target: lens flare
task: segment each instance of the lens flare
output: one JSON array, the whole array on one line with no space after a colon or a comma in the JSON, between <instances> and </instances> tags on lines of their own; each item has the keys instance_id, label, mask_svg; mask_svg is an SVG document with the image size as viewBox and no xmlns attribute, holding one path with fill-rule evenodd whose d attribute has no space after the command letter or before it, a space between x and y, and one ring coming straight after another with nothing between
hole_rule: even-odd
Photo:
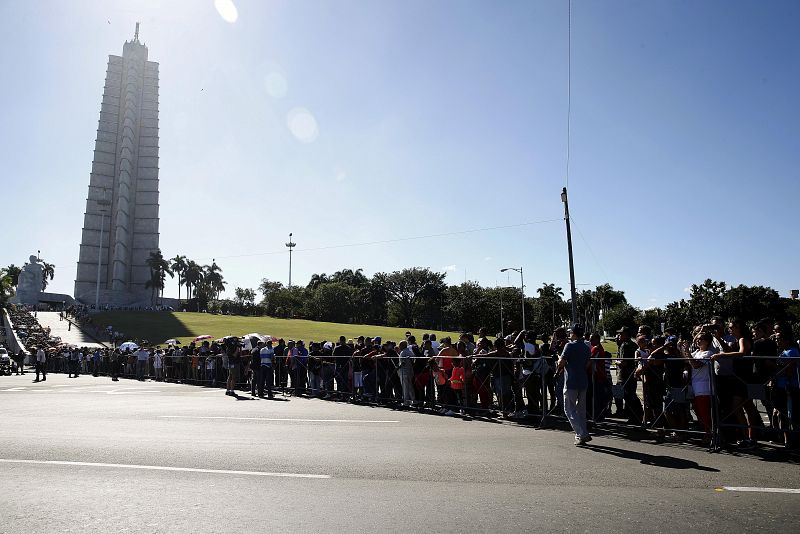
<instances>
[{"instance_id":1,"label":"lens flare","mask_svg":"<svg viewBox=\"0 0 800 534\"><path fill-rule=\"evenodd\" d=\"M270 96L274 98L282 98L286 95L288 88L287 82L284 76L276 72L271 72L266 75L264 82L265 89Z\"/></svg>"},{"instance_id":2,"label":"lens flare","mask_svg":"<svg viewBox=\"0 0 800 534\"><path fill-rule=\"evenodd\" d=\"M317 122L313 115L306 108L294 108L287 113L287 122L289 129L296 138L301 141L306 143L310 143L314 141L319 133Z\"/></svg>"},{"instance_id":3,"label":"lens flare","mask_svg":"<svg viewBox=\"0 0 800 534\"><path fill-rule=\"evenodd\" d=\"M214 5L222 19L229 23L234 23L238 18L238 11L233 1L231 0L215 0Z\"/></svg>"}]
</instances>

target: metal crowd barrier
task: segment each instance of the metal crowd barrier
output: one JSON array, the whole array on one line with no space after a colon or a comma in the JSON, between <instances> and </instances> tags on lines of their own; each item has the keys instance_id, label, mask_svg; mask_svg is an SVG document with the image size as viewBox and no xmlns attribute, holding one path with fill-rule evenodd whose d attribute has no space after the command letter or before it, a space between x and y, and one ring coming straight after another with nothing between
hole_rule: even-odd
<instances>
[{"instance_id":1,"label":"metal crowd barrier","mask_svg":"<svg viewBox=\"0 0 800 534\"><path fill-rule=\"evenodd\" d=\"M729 358L737 363L730 367L709 361L699 369L692 369L687 358L659 358L665 366L674 361L685 365L680 380L665 373L635 375L636 362L617 368L617 382L612 381L610 360L620 362L613 352L606 358L591 358L589 387L587 391L587 422L596 428L633 429L655 434L656 438L675 442L694 438L713 451L744 439L779 442L800 433L800 358L779 358L771 355ZM273 392L282 395L306 395L327 399L407 409L432 410L445 414L478 417L505 416L540 427L565 421L562 378L554 372L555 358L542 356L535 358L468 356L443 356L403 358L392 357L338 356L314 354L303 359L275 356L270 371ZM147 363L145 378L211 387L224 387L228 373L221 354L162 358L162 368L156 369L152 357ZM137 378L137 364L134 355L123 355L117 362L105 355L95 371L91 360L82 363L82 373ZM237 389L255 394L259 369L251 369L250 355L245 353L239 360ZM691 372L709 372L711 393L707 406L692 394ZM69 372L68 362L58 353L47 360L48 372Z\"/></svg>"}]
</instances>

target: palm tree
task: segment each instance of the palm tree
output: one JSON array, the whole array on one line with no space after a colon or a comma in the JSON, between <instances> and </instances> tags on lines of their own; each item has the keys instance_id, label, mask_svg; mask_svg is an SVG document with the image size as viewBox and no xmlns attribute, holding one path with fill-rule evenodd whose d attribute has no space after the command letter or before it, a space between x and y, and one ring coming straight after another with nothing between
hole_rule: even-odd
<instances>
[{"instance_id":1,"label":"palm tree","mask_svg":"<svg viewBox=\"0 0 800 534\"><path fill-rule=\"evenodd\" d=\"M178 294L178 300L180 301L180 296L181 286L183 286L186 269L187 269L186 256L180 255L175 255L177 256L171 259L171 268L173 272L177 275L178 279L178 285L179 289Z\"/></svg>"},{"instance_id":2,"label":"palm tree","mask_svg":"<svg viewBox=\"0 0 800 534\"><path fill-rule=\"evenodd\" d=\"M556 301L561 302L564 295L562 288L558 287L551 283L545 283L542 287L537 290L539 297L544 303L549 302L551 306L552 320L550 327L554 327L556 323L555 316L555 307Z\"/></svg>"},{"instance_id":3,"label":"palm tree","mask_svg":"<svg viewBox=\"0 0 800 534\"><path fill-rule=\"evenodd\" d=\"M317 274L316 273L312 275L310 280L307 286L308 289L316 289L321 285L327 283L331 281L329 277L325 273Z\"/></svg>"},{"instance_id":4,"label":"palm tree","mask_svg":"<svg viewBox=\"0 0 800 534\"><path fill-rule=\"evenodd\" d=\"M48 284L48 278L51 282L53 280L54 276L55 265L43 261L42 284L42 291L45 291Z\"/></svg>"},{"instance_id":5,"label":"palm tree","mask_svg":"<svg viewBox=\"0 0 800 534\"><path fill-rule=\"evenodd\" d=\"M164 288L166 275L174 276L170 268L170 264L163 256L159 248L155 252L151 252L147 260L145 261L150 269L150 279L145 283L145 287L151 289L151 304L155 305L156 292L161 292Z\"/></svg>"},{"instance_id":6,"label":"palm tree","mask_svg":"<svg viewBox=\"0 0 800 534\"><path fill-rule=\"evenodd\" d=\"M187 266L184 272L184 282L187 288L187 298L190 299L194 297L196 290L203 280L203 271L201 266L192 260L187 260Z\"/></svg>"},{"instance_id":7,"label":"palm tree","mask_svg":"<svg viewBox=\"0 0 800 534\"><path fill-rule=\"evenodd\" d=\"M213 296L213 298L218 299L221 292L225 291L225 286L228 283L223 280L223 278L221 274L222 270L212 259L212 266L207 265L203 267L204 273L204 280L206 281L209 292L209 296Z\"/></svg>"}]
</instances>

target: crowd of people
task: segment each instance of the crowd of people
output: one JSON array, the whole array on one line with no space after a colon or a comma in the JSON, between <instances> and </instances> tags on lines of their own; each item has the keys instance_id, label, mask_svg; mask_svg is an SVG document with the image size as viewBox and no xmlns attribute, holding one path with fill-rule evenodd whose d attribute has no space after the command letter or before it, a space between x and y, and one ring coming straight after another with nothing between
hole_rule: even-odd
<instances>
[{"instance_id":1,"label":"crowd of people","mask_svg":"<svg viewBox=\"0 0 800 534\"><path fill-rule=\"evenodd\" d=\"M148 346L107 349L41 345L31 350L43 372L64 372L76 378L83 374L161 380L215 387L224 383L228 396L240 389L268 399L278 393L360 403L378 403L402 409L433 410L441 414L497 417L538 422L565 416L575 429L575 444L582 445L591 439L588 422L596 425L612 422L653 430L657 440L676 441L694 440L709 445L751 449L766 440L793 447L800 427L800 381L798 377L798 350L789 323L762 321L750 326L736 320L726 323L717 317L687 333L668 328L655 336L647 325L635 331L625 326L616 333L616 353L607 352L598 333L586 336L580 325L556 329L552 336L539 336L528 330L490 339L485 330L461 334L457 340L425 333L419 340L409 331L400 342L365 336L309 342L259 337L229 337L185 345Z\"/></svg>"}]
</instances>

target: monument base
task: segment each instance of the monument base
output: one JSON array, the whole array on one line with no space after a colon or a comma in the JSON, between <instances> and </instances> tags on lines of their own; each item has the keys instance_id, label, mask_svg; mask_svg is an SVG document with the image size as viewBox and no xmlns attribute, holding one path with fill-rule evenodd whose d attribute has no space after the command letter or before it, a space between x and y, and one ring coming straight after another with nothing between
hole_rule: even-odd
<instances>
[{"instance_id":1,"label":"monument base","mask_svg":"<svg viewBox=\"0 0 800 534\"><path fill-rule=\"evenodd\" d=\"M63 305L69 306L77 303L75 299L71 296L66 294L51 293L45 292L31 293L19 292L8 301L12 304L36 305L43 304L50 304L58 306Z\"/></svg>"},{"instance_id":2,"label":"monument base","mask_svg":"<svg viewBox=\"0 0 800 534\"><path fill-rule=\"evenodd\" d=\"M100 288L99 301L100 308L108 305L116 307L146 307L152 305L152 297L150 289L136 291L124 290L125 291L104 289ZM79 303L90 306L94 305L97 299L96 284L90 284L76 283L75 294L75 298Z\"/></svg>"}]
</instances>

